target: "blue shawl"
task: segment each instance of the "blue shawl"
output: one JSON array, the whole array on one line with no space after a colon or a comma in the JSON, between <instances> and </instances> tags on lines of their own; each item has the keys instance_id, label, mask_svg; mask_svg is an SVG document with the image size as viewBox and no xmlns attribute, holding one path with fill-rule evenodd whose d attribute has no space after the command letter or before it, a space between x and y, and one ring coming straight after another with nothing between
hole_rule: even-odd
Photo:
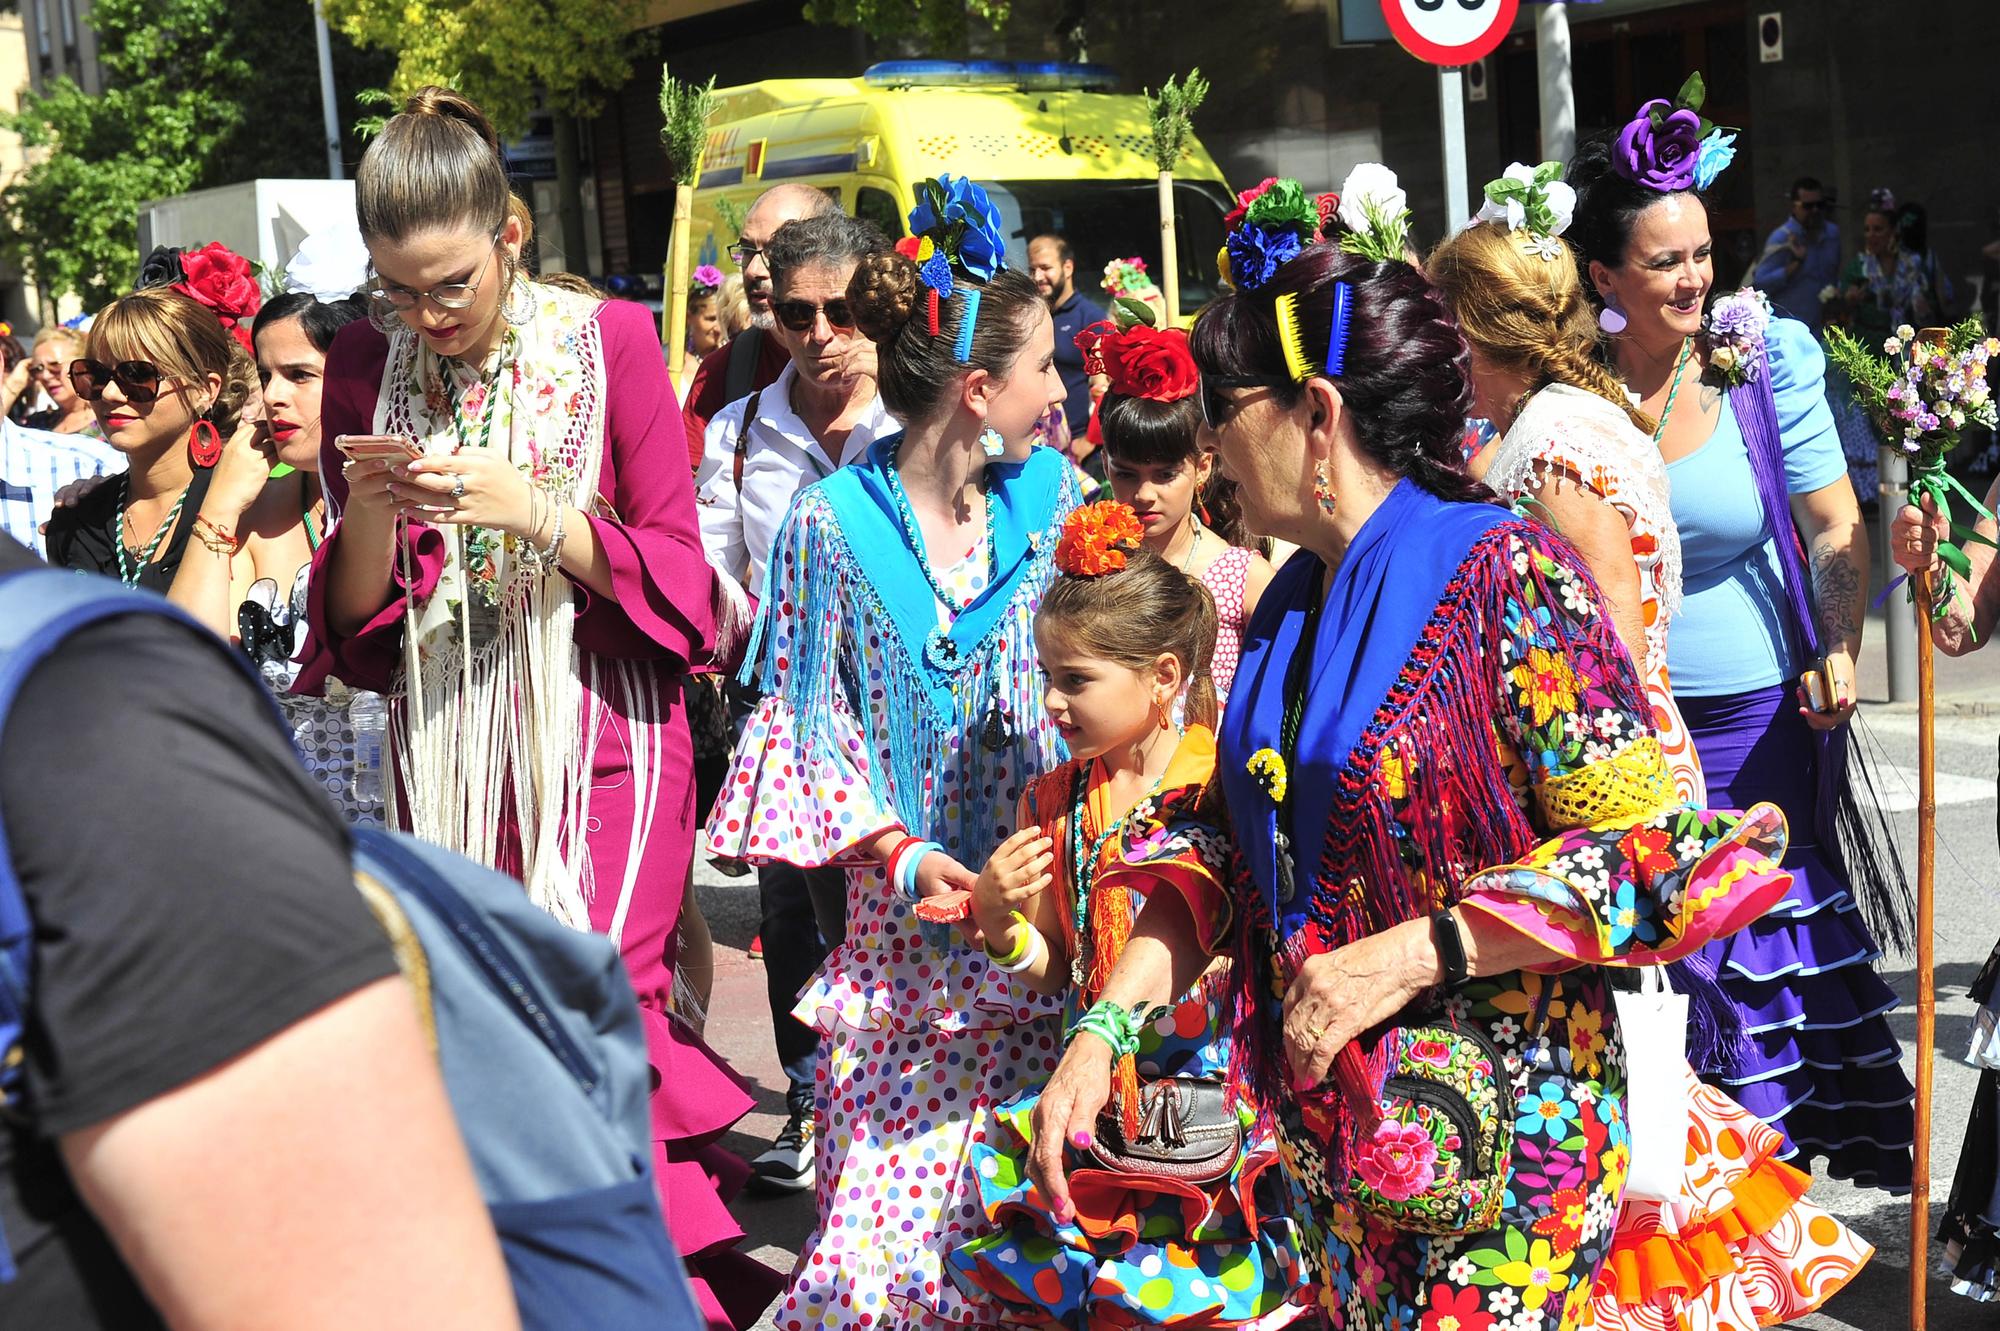
<instances>
[{"instance_id":1,"label":"blue shawl","mask_svg":"<svg viewBox=\"0 0 2000 1331\"><path fill-rule=\"evenodd\" d=\"M1417 644L1473 542L1514 515L1495 505L1445 502L1406 479L1400 482L1357 533L1333 577L1312 644L1300 645L1301 630L1325 566L1317 556L1302 550L1285 564L1267 590L1245 635L1235 684L1221 724L1219 768L1239 845L1279 938L1290 938L1304 920L1326 843L1339 778ZM1297 892L1291 901L1278 900L1275 804L1250 776L1245 763L1262 748L1278 751L1290 663L1298 649L1311 651L1304 711L1288 779Z\"/></svg>"}]
</instances>

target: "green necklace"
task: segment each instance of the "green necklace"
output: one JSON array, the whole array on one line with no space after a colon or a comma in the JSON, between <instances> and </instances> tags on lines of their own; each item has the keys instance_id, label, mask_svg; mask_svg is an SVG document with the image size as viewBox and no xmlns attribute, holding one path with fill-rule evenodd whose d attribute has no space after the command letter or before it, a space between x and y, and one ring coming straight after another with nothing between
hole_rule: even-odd
<instances>
[{"instance_id":1,"label":"green necklace","mask_svg":"<svg viewBox=\"0 0 2000 1331\"><path fill-rule=\"evenodd\" d=\"M1091 773L1098 764L1097 759L1080 769L1073 797L1070 824L1075 883L1074 934L1077 944L1072 957L1072 979L1078 990L1082 991L1087 972L1084 944L1089 935L1088 920L1089 900L1096 876L1096 869L1106 844L1121 831L1132 813L1159 793L1165 774L1154 782L1146 794L1124 814L1111 821L1092 843L1084 830L1088 809Z\"/></svg>"},{"instance_id":2,"label":"green necklace","mask_svg":"<svg viewBox=\"0 0 2000 1331\"><path fill-rule=\"evenodd\" d=\"M1691 352L1693 338L1686 338L1683 342L1675 367L1668 397L1658 422L1653 441L1657 446L1663 439L1682 379L1683 373Z\"/></svg>"},{"instance_id":3,"label":"green necklace","mask_svg":"<svg viewBox=\"0 0 2000 1331\"><path fill-rule=\"evenodd\" d=\"M122 529L113 534L121 582L128 587L135 587L143 569L153 562L155 556L176 525L192 484L183 489L143 550L133 551L126 546ZM129 472L120 479L119 511L121 528L130 523L127 508L129 501Z\"/></svg>"}]
</instances>

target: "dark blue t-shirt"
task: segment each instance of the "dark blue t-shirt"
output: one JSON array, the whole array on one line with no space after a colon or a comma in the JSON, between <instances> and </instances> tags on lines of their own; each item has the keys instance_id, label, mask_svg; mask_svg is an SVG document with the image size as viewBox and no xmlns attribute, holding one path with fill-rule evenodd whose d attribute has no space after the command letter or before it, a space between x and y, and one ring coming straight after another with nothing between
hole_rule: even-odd
<instances>
[{"instance_id":1,"label":"dark blue t-shirt","mask_svg":"<svg viewBox=\"0 0 2000 1331\"><path fill-rule=\"evenodd\" d=\"M1068 393L1065 410L1072 434L1081 435L1088 426L1091 407L1089 379L1084 367L1082 354L1075 345L1075 336L1083 329L1106 318L1104 309L1074 292L1067 302L1053 311L1055 335L1055 363Z\"/></svg>"}]
</instances>

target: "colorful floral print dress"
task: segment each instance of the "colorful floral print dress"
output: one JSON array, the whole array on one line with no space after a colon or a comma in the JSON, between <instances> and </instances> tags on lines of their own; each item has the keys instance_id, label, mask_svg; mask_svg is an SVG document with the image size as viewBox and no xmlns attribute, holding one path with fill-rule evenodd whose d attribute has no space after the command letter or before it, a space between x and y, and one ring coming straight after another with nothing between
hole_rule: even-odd
<instances>
[{"instance_id":1,"label":"colorful floral print dress","mask_svg":"<svg viewBox=\"0 0 2000 1331\"><path fill-rule=\"evenodd\" d=\"M1623 1049L1603 967L1671 961L1753 918L1783 894L1784 818L1769 805L1740 814L1679 806L1650 722L1647 694L1585 581L1543 531L1490 506L1447 504L1403 481L1361 529L1329 583L1317 558L1303 553L1279 572L1247 636L1232 707L1223 722L1220 769L1249 880L1237 883L1236 984L1251 1013L1239 1030L1238 1067L1275 1113L1283 1171L1335 1331L1567 1331L1588 1324L1594 1279L1612 1238L1629 1158ZM1497 1223L1466 1233L1432 1235L1398 1227L1358 1205L1350 1179L1400 1168L1361 1140L1337 1081L1300 1093L1285 1085L1279 1028L1283 994L1306 960L1455 902L1499 919L1557 954L1549 975L1526 970L1478 978L1403 1015L1438 1018L1490 1053L1508 1134ZM1251 760L1271 750L1288 768L1282 806L1250 775ZM1288 759L1280 739L1287 697L1298 698L1297 741ZM1372 1032L1361 1049L1379 1087L1384 1047ZM1296 887L1280 871L1284 838L1296 846ZM1459 1142L1432 1138L1439 1159Z\"/></svg>"},{"instance_id":2,"label":"colorful floral print dress","mask_svg":"<svg viewBox=\"0 0 2000 1331\"><path fill-rule=\"evenodd\" d=\"M1308 1279L1276 1171L1276 1146L1270 1131L1249 1134L1226 1175L1212 1182L1143 1186L1077 1150L1069 1152L1075 1219L1060 1224L1027 1170L1039 1087L999 1109L994 1129L972 1155L982 1205L996 1229L956 1248L949 1260L956 1279L999 1298L1013 1323L1074 1329L1144 1326L1217 1328L1282 1326L1309 1313ZM1229 845L1208 787L1216 763L1212 734L1191 726L1170 764L1159 793L1136 806L1099 853L1086 938L1097 941L1093 973L1108 972L1149 893L1180 892L1200 919L1226 922ZM1183 1077L1223 1082L1230 1065L1225 972L1220 965L1142 1032L1132 1071L1140 1078ZM1058 846L1070 846L1078 781L1091 781L1083 801L1085 845L1095 844L1110 821L1102 804L1102 769L1074 761L1034 783L1028 808ZM1059 858L1058 889L1073 909L1072 853ZM1090 996L1073 990L1065 1014L1072 1020L1089 1006ZM1117 911L1124 929L1108 928L1100 915Z\"/></svg>"}]
</instances>

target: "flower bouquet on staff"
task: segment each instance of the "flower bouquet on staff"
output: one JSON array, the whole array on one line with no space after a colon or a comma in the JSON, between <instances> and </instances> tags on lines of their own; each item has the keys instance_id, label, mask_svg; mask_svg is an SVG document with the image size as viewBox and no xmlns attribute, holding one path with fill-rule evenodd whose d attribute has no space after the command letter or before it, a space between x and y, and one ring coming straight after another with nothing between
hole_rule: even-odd
<instances>
[{"instance_id":1,"label":"flower bouquet on staff","mask_svg":"<svg viewBox=\"0 0 2000 1331\"><path fill-rule=\"evenodd\" d=\"M1946 458L1967 423L1996 426L1996 408L1985 376L1989 360L2000 352L2000 340L1988 336L1980 319L1974 316L1949 329L1926 329L1921 335L1907 324L1896 329L1876 354L1839 328L1827 332L1828 356L1851 378L1857 398L1889 444L1910 459L1910 501L1920 506L1929 498L1959 541L1941 541L1937 553L1945 568L1929 607L1934 620L1947 612L1955 595L1955 579L1968 577L1971 569L1964 542L1994 543L1952 518L1951 495L1955 491L1980 518L1992 518L1978 499L1947 471Z\"/></svg>"}]
</instances>

